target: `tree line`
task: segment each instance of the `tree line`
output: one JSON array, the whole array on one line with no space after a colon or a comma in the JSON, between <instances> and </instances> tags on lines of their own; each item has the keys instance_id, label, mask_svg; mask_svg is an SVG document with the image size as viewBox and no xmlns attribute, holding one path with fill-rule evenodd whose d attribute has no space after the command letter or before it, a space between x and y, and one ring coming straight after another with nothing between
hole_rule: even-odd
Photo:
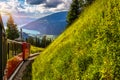
<instances>
[{"instance_id":1,"label":"tree line","mask_svg":"<svg viewBox=\"0 0 120 80\"><path fill-rule=\"evenodd\" d=\"M39 37L30 37L26 38L26 42L31 43L31 45L33 45L37 47L41 47L44 48L48 46L52 41L52 39L51 38L47 38L47 36L43 36L41 40Z\"/></svg>"}]
</instances>

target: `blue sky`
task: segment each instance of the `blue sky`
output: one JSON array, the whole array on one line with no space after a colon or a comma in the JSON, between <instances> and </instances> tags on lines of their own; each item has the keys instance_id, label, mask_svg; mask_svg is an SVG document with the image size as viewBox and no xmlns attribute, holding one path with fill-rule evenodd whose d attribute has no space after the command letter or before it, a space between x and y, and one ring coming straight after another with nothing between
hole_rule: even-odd
<instances>
[{"instance_id":1,"label":"blue sky","mask_svg":"<svg viewBox=\"0 0 120 80\"><path fill-rule=\"evenodd\" d=\"M32 17L37 18L47 15L51 13L62 11L68 10L71 2L73 0L0 0L0 11L2 11L6 12L6 11L15 15L16 16L20 15L18 16L22 17Z\"/></svg>"}]
</instances>

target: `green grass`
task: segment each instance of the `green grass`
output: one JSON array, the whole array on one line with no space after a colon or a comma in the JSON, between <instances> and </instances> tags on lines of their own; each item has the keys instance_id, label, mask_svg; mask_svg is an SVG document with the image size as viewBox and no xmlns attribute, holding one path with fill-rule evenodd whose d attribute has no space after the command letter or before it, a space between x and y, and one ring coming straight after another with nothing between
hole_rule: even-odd
<instances>
[{"instance_id":1,"label":"green grass","mask_svg":"<svg viewBox=\"0 0 120 80\"><path fill-rule=\"evenodd\" d=\"M23 75L22 80L32 80L32 64L34 61L34 60L30 62L27 66L27 67L23 73Z\"/></svg>"},{"instance_id":2,"label":"green grass","mask_svg":"<svg viewBox=\"0 0 120 80\"><path fill-rule=\"evenodd\" d=\"M93 4L85 9L80 16L78 20L77 20L63 33L42 53L40 54L38 58L36 58L32 66L32 79L35 80L119 80L120 78L120 1L118 0L96 0Z\"/></svg>"},{"instance_id":3,"label":"green grass","mask_svg":"<svg viewBox=\"0 0 120 80\"><path fill-rule=\"evenodd\" d=\"M41 52L45 49L44 48L36 47L32 45L31 46L31 50L30 48L31 52L30 50L31 54Z\"/></svg>"}]
</instances>

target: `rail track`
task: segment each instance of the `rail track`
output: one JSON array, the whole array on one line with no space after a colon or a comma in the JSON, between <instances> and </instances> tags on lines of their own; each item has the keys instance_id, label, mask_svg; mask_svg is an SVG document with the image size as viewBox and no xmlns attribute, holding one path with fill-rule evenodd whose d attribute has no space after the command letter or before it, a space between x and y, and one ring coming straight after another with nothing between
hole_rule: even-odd
<instances>
[{"instance_id":1,"label":"rail track","mask_svg":"<svg viewBox=\"0 0 120 80\"><path fill-rule=\"evenodd\" d=\"M22 80L22 78L24 74L23 74L25 70L30 63L34 61L34 59L40 54L38 53L33 53L35 54L31 54L27 60L22 62L18 67L14 73L13 74L8 80Z\"/></svg>"}]
</instances>

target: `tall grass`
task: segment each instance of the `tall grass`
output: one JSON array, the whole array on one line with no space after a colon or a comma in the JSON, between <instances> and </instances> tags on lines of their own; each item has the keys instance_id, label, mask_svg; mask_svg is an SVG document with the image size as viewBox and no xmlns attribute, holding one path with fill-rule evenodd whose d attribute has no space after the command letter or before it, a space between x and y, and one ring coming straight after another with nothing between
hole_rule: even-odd
<instances>
[{"instance_id":1,"label":"tall grass","mask_svg":"<svg viewBox=\"0 0 120 80\"><path fill-rule=\"evenodd\" d=\"M31 46L30 53L32 54L41 52L45 49L44 48L36 47L32 45Z\"/></svg>"},{"instance_id":2,"label":"tall grass","mask_svg":"<svg viewBox=\"0 0 120 80\"><path fill-rule=\"evenodd\" d=\"M32 71L33 80L119 80L120 78L120 1L118 0L96 0L93 4L84 10L84 11L80 16L78 20L77 20L61 35L37 58L33 64Z\"/></svg>"}]
</instances>

